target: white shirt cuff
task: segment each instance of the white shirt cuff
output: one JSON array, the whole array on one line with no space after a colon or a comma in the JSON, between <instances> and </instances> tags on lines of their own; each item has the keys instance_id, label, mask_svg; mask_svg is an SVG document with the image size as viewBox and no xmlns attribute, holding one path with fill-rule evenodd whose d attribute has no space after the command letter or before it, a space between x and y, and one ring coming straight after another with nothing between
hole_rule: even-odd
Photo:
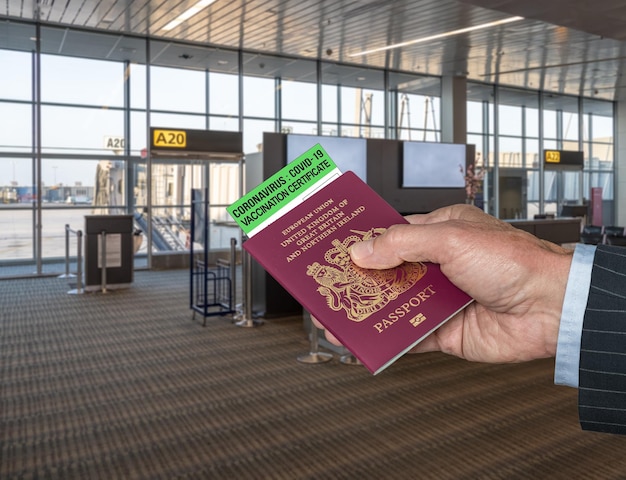
<instances>
[{"instance_id":1,"label":"white shirt cuff","mask_svg":"<svg viewBox=\"0 0 626 480\"><path fill-rule=\"evenodd\" d=\"M578 388L579 382L579 367L581 338L584 316L587 303L591 280L591 273L596 249L596 245L577 244L574 252L565 294L559 330L556 355L554 383Z\"/></svg>"}]
</instances>

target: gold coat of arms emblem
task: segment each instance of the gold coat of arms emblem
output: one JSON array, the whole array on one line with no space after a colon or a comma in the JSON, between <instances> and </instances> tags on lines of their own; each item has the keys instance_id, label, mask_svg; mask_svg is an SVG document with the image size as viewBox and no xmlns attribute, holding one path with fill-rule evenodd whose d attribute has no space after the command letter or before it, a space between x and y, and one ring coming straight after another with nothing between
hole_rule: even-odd
<instances>
[{"instance_id":1,"label":"gold coat of arms emblem","mask_svg":"<svg viewBox=\"0 0 626 480\"><path fill-rule=\"evenodd\" d=\"M374 228L367 231L350 230L352 234L342 241L336 239L332 240L333 248L325 252L324 259L327 264L321 264L317 262L307 266L307 275L313 277L319 285L316 292L325 297L329 308L335 311L345 310L348 318L355 322L360 322L366 319L372 314L379 311L400 295L410 289L426 274L427 268L423 263L405 263L392 269L378 270L362 269L353 263L349 254L349 249L354 243L376 237L384 232L386 228Z\"/></svg>"}]
</instances>

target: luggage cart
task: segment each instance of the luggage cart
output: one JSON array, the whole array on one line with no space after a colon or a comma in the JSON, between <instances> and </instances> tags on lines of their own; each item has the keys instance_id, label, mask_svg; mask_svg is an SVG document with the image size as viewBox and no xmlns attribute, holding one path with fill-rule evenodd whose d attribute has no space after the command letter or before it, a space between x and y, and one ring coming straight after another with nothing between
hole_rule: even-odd
<instances>
[{"instance_id":1,"label":"luggage cart","mask_svg":"<svg viewBox=\"0 0 626 480\"><path fill-rule=\"evenodd\" d=\"M235 313L234 288L235 279L233 278L235 271L233 267L235 260L234 245L231 244L231 255L230 262L219 258L214 266L209 266L208 215L208 194L207 189L192 189L192 208L190 237L190 307L193 311L192 319L195 320L196 313L202 314L204 327L208 316L222 316ZM203 245L200 250L193 248L197 244Z\"/></svg>"}]
</instances>

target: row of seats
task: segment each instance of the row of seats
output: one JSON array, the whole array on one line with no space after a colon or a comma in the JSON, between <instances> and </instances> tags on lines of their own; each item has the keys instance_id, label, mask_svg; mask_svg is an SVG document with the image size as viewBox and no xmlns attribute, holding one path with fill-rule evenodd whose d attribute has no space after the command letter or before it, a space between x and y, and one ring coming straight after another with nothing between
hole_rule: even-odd
<instances>
[{"instance_id":1,"label":"row of seats","mask_svg":"<svg viewBox=\"0 0 626 480\"><path fill-rule=\"evenodd\" d=\"M624 227L614 226L585 225L582 230L581 235L581 242L587 244L593 244L595 245L602 244L622 246L626 246L626 232Z\"/></svg>"}]
</instances>

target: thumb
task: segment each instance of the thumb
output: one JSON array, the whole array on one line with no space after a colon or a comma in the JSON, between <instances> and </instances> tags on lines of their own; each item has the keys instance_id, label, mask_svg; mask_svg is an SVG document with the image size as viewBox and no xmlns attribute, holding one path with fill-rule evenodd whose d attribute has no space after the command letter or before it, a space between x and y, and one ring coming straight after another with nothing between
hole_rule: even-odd
<instances>
[{"instance_id":1,"label":"thumb","mask_svg":"<svg viewBox=\"0 0 626 480\"><path fill-rule=\"evenodd\" d=\"M350 250L350 254L353 261L359 266L363 268L374 269L385 269L394 267L403 263L405 259L396 254L396 249L386 241L388 231L377 237L353 244Z\"/></svg>"},{"instance_id":2,"label":"thumb","mask_svg":"<svg viewBox=\"0 0 626 480\"><path fill-rule=\"evenodd\" d=\"M406 262L428 262L443 264L450 261L455 247L455 238L459 235L455 230L454 222L440 222L429 224L398 224L390 226L383 234L372 239L353 244L350 250L351 257L355 264L363 268L380 269L391 268Z\"/></svg>"}]
</instances>

